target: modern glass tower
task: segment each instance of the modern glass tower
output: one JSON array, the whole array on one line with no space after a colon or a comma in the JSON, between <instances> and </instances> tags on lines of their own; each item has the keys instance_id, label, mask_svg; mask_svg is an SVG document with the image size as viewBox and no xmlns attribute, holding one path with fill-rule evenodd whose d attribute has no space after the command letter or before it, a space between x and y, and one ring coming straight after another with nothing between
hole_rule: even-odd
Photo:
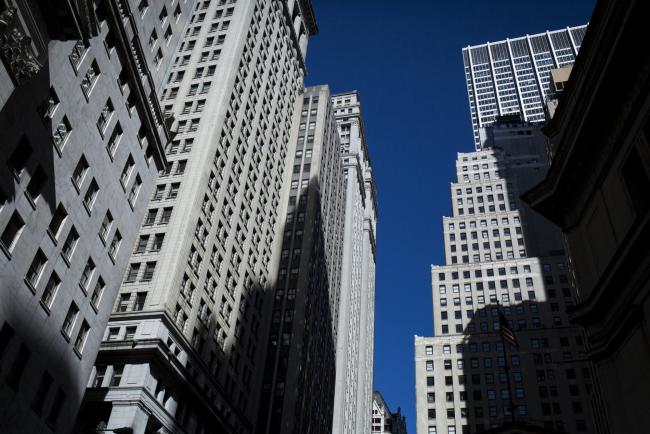
<instances>
[{"instance_id":1,"label":"modern glass tower","mask_svg":"<svg viewBox=\"0 0 650 434\"><path fill-rule=\"evenodd\" d=\"M480 149L479 128L487 126L494 122L495 117L515 113L521 113L522 119L529 122L541 122L545 120L543 105L549 90L549 73L550 69L573 64L582 43L587 26L585 25L510 39L463 48L463 59L476 149Z\"/></svg>"}]
</instances>

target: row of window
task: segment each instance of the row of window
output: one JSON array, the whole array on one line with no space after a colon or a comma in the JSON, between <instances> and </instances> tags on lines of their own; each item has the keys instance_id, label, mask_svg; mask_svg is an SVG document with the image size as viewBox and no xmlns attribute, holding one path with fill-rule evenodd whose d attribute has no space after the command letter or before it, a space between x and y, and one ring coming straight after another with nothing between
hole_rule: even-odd
<instances>
[{"instance_id":1,"label":"row of window","mask_svg":"<svg viewBox=\"0 0 650 434\"><path fill-rule=\"evenodd\" d=\"M45 415L45 422L52 430L56 430L58 420L67 398L67 394L61 387L57 387L51 374L44 369L37 387L32 396L30 406L33 412L40 417ZM25 386L21 381L26 370L33 374L33 370L26 369L32 356L32 352L25 343L20 343L15 354L13 361L6 372L5 377L6 384L17 394L20 388ZM15 347L19 343L14 330L6 321L0 330L0 366L4 361L5 357L11 348L13 343ZM46 404L51 396L49 407L49 411L45 412Z\"/></svg>"}]
</instances>

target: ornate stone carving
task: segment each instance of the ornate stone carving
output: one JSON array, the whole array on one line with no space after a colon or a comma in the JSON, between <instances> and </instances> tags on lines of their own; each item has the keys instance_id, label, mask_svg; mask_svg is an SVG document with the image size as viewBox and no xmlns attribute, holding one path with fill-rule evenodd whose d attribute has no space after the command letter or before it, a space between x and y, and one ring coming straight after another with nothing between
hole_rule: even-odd
<instances>
[{"instance_id":1,"label":"ornate stone carving","mask_svg":"<svg viewBox=\"0 0 650 434\"><path fill-rule=\"evenodd\" d=\"M34 78L39 71L41 66L34 56L30 47L31 39L23 33L17 17L17 12L16 8L10 7L0 13L0 54L6 66L16 82L22 83L30 79Z\"/></svg>"}]
</instances>

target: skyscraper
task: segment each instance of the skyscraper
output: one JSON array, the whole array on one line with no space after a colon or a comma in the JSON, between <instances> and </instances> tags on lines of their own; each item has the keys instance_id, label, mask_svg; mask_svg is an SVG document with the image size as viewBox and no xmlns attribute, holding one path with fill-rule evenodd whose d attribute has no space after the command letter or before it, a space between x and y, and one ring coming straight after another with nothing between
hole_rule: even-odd
<instances>
[{"instance_id":1,"label":"skyscraper","mask_svg":"<svg viewBox=\"0 0 650 434\"><path fill-rule=\"evenodd\" d=\"M223 0L197 1L161 98L165 111L176 118L173 128L177 133L166 151L171 167L159 176L100 350L85 399L82 427L133 427L135 434L151 430L204 432L251 433L254 429L263 370L263 354L271 304L266 300L267 288L272 288L279 261L283 210L289 192L284 177L295 104L303 88L304 65L308 36L317 32L310 1Z\"/></svg>"},{"instance_id":2,"label":"skyscraper","mask_svg":"<svg viewBox=\"0 0 650 434\"><path fill-rule=\"evenodd\" d=\"M573 63L582 43L586 29L586 25L559 30L467 47L463 49L463 60L476 149L480 148L479 128L492 124L497 116L520 113L522 120L535 123L544 121L544 109L545 99L549 92L549 70Z\"/></svg>"},{"instance_id":3,"label":"skyscraper","mask_svg":"<svg viewBox=\"0 0 650 434\"><path fill-rule=\"evenodd\" d=\"M516 121L511 117L499 121L482 133L481 151L457 154L457 181L451 184L452 216L443 218L445 246L445 265L432 266L434 337L415 337L417 434L479 432L512 419L511 396L514 403L515 418L562 432L597 432L591 418L592 368L584 359L583 331L568 323L566 311L575 301L568 282L566 263L559 234L547 220L534 216L518 197L546 173L544 136L533 124ZM499 309L503 312L514 332L520 348L504 347L500 338ZM507 362L511 371L504 370Z\"/></svg>"},{"instance_id":4,"label":"skyscraper","mask_svg":"<svg viewBox=\"0 0 650 434\"><path fill-rule=\"evenodd\" d=\"M339 434L352 434L371 431L370 419L372 402L374 324L374 311L377 197L363 124L359 94L355 91L331 96L339 130L345 179L345 217L343 241L343 260L337 335L336 384L332 432Z\"/></svg>"},{"instance_id":5,"label":"skyscraper","mask_svg":"<svg viewBox=\"0 0 650 434\"><path fill-rule=\"evenodd\" d=\"M279 270L275 292L257 429L257 433L314 433L331 434L335 379L336 330L340 295L345 197L343 169L338 133L328 86L309 87L297 102L291 153L289 206L286 212Z\"/></svg>"},{"instance_id":6,"label":"skyscraper","mask_svg":"<svg viewBox=\"0 0 650 434\"><path fill-rule=\"evenodd\" d=\"M107 0L95 2L3 2L0 6L0 127L2 131L2 152L0 156L0 321L0 431L8 433L71 431L110 313L157 175L166 165L164 150L170 136L157 98L191 8L187 2L157 2L156 11L131 10L130 3L122 0Z\"/></svg>"}]
</instances>

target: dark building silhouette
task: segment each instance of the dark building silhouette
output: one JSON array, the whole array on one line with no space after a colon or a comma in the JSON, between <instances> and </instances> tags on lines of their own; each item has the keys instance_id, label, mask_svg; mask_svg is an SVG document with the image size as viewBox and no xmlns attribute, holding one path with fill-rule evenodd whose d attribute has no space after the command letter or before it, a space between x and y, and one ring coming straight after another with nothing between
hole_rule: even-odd
<instances>
[{"instance_id":1,"label":"dark building silhouette","mask_svg":"<svg viewBox=\"0 0 650 434\"><path fill-rule=\"evenodd\" d=\"M647 20L650 10L648 1L598 1L579 56L563 92L558 95L557 110L543 131L548 135L549 153L553 155L550 169L544 180L523 197L532 207L561 228L568 254L570 275L578 303L570 310L571 321L587 330L587 356L595 365L602 390L604 409L601 418L607 417L612 433L646 433L650 424L650 375L647 368L650 364L650 250L650 72L650 52L646 44L638 44L650 36Z\"/></svg>"}]
</instances>

